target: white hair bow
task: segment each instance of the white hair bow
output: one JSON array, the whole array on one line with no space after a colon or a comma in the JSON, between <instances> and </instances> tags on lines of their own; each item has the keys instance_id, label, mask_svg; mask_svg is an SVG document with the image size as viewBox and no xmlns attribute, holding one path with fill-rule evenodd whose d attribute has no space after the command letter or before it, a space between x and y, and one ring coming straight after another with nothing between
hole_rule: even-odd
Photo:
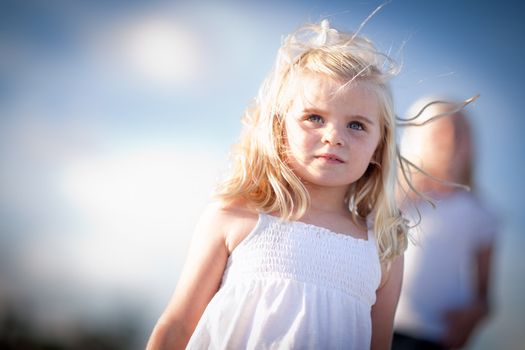
<instances>
[{"instance_id":1,"label":"white hair bow","mask_svg":"<svg viewBox=\"0 0 525 350\"><path fill-rule=\"evenodd\" d=\"M321 30L317 36L313 41L314 45L318 46L322 46L325 45L330 42L330 38L333 37L338 34L337 30L330 28L330 24L328 20L324 19L325 20L322 20L320 24Z\"/></svg>"}]
</instances>

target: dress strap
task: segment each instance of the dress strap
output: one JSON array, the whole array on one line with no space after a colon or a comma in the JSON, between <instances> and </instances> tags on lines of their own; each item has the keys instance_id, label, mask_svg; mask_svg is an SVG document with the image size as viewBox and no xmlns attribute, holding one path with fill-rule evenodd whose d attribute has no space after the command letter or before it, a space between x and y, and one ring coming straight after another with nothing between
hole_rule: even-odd
<instances>
[{"instance_id":1,"label":"dress strap","mask_svg":"<svg viewBox=\"0 0 525 350\"><path fill-rule=\"evenodd\" d=\"M231 255L235 255L239 252L237 251L244 249L243 247L249 243L256 236L261 232L262 232L267 225L268 217L268 215L261 212L258 212L258 217L257 221L255 225L252 229L244 238L233 250L231 254Z\"/></svg>"}]
</instances>

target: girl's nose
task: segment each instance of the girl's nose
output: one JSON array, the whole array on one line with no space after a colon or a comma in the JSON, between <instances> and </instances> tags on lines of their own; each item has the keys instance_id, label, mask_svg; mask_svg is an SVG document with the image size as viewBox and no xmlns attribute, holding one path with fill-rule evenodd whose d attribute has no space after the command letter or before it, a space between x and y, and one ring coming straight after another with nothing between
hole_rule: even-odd
<instances>
[{"instance_id":1,"label":"girl's nose","mask_svg":"<svg viewBox=\"0 0 525 350\"><path fill-rule=\"evenodd\" d=\"M333 146L343 146L344 144L342 136L340 131L335 127L326 127L322 138L322 142L325 143L329 144Z\"/></svg>"}]
</instances>

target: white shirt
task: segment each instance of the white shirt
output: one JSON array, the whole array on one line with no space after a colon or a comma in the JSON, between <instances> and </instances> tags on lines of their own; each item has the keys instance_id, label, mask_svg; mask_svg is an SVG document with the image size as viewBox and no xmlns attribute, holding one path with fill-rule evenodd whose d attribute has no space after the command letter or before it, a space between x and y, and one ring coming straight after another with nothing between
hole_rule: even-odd
<instances>
[{"instance_id":1,"label":"white shirt","mask_svg":"<svg viewBox=\"0 0 525 350\"><path fill-rule=\"evenodd\" d=\"M481 247L491 244L497 229L497 220L470 192L459 191L437 200L435 210L426 202L417 203L423 221L412 231L416 242L410 243L405 255L405 270L402 290L395 319L395 329L406 334L430 340L440 340L444 334L446 325L444 315L447 310L467 305L474 298L475 266L475 256ZM416 223L418 217L415 208L407 207L408 215Z\"/></svg>"}]
</instances>

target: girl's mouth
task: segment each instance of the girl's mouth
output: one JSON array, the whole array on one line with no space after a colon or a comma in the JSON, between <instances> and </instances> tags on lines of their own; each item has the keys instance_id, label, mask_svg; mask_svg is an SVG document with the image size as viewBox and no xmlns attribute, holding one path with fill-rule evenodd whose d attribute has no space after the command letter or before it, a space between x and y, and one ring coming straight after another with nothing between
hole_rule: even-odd
<instances>
[{"instance_id":1,"label":"girl's mouth","mask_svg":"<svg viewBox=\"0 0 525 350\"><path fill-rule=\"evenodd\" d=\"M329 163L340 164L345 162L340 158L337 156L333 154L321 154L323 155L315 156L316 159L320 159L324 160Z\"/></svg>"}]
</instances>

